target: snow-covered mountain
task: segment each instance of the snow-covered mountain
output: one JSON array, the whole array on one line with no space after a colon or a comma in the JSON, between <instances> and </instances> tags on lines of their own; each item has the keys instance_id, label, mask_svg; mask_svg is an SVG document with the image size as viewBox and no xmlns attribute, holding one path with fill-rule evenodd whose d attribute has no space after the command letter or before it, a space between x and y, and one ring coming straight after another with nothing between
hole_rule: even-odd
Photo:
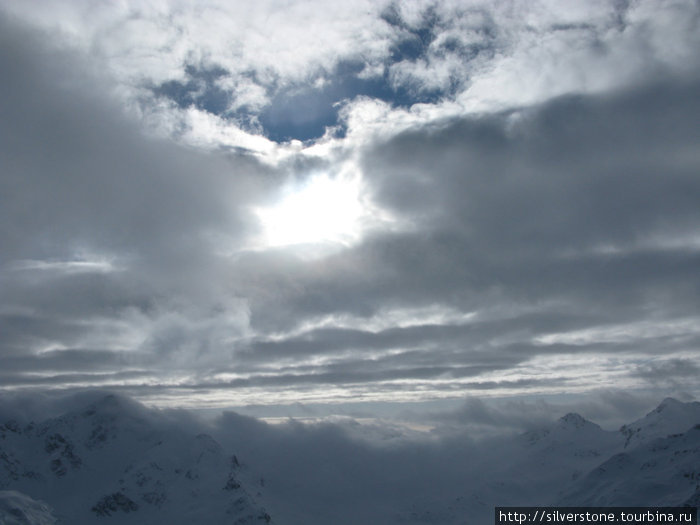
<instances>
[{"instance_id":1,"label":"snow-covered mountain","mask_svg":"<svg viewBox=\"0 0 700 525\"><path fill-rule=\"evenodd\" d=\"M494 506L698 506L700 499L700 403L685 403L668 398L643 418L623 427L618 431L607 431L577 414L569 413L551 425L485 446L481 451L484 462L470 465L473 478L464 482L460 495L449 500L435 500L402 517L405 523L432 523L475 524L492 522Z\"/></svg>"},{"instance_id":2,"label":"snow-covered mountain","mask_svg":"<svg viewBox=\"0 0 700 525\"><path fill-rule=\"evenodd\" d=\"M106 395L62 415L36 423L0 420L0 524L191 524L264 524L272 521L266 507L277 523L293 525L375 523L464 525L492 522L494 506L545 505L588 506L697 506L700 499L700 404L667 399L643 418L610 432L574 413L524 434L480 442L457 439L409 441L390 447L362 443L332 424L316 426L295 425L275 427L231 413L216 424L203 424L185 414L154 411L121 396Z\"/></svg>"},{"instance_id":3,"label":"snow-covered mountain","mask_svg":"<svg viewBox=\"0 0 700 525\"><path fill-rule=\"evenodd\" d=\"M141 524L164 523L178 524L269 523L271 518L255 499L258 490L236 457L226 453L212 437L205 434L191 435L159 414L122 397L108 395L81 410L36 424L19 425L15 420L0 424L0 488L17 491L49 503L60 523L80 524L97 522L101 518L118 518L118 523Z\"/></svg>"},{"instance_id":4,"label":"snow-covered mountain","mask_svg":"<svg viewBox=\"0 0 700 525\"><path fill-rule=\"evenodd\" d=\"M618 432L604 430L598 425L575 413L569 413L553 423L505 440L497 445L497 454L485 453L488 461L480 466L479 483L464 489L472 500L481 502L479 515L475 515L474 510L463 507L462 514L476 518L467 523L479 523L493 520L493 506L516 506L553 505L564 487L568 486L621 448L622 441ZM455 523L465 523L456 518Z\"/></svg>"},{"instance_id":5,"label":"snow-covered mountain","mask_svg":"<svg viewBox=\"0 0 700 525\"><path fill-rule=\"evenodd\" d=\"M626 448L661 437L686 431L695 423L700 423L700 402L683 403L672 398L665 398L661 404L642 418L634 422L621 427L620 432L624 435Z\"/></svg>"},{"instance_id":6,"label":"snow-covered mountain","mask_svg":"<svg viewBox=\"0 0 700 525\"><path fill-rule=\"evenodd\" d=\"M697 403L683 403L673 399L666 399L644 418L624 426L618 431L608 431L575 413L568 414L553 423L515 437L482 444L478 454L484 460L478 463L472 459L466 467L472 475L458 487L444 487L444 493L454 495L442 499L435 497L421 504L415 502L396 522L407 523L478 524L492 522L494 506L697 506L700 499L700 417ZM630 427L635 429L634 439L628 440Z\"/></svg>"},{"instance_id":7,"label":"snow-covered mountain","mask_svg":"<svg viewBox=\"0 0 700 525\"><path fill-rule=\"evenodd\" d=\"M659 406L637 421L621 427L620 433L624 441L620 450L607 459L570 487L559 501L563 505L618 506L697 506L700 499L700 402L683 403L668 397Z\"/></svg>"}]
</instances>

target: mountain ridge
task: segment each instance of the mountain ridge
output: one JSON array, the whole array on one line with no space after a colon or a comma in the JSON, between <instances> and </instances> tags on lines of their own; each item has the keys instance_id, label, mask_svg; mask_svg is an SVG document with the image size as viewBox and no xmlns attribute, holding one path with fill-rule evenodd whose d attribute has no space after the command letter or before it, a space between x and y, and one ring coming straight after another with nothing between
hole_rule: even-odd
<instances>
[{"instance_id":1,"label":"mountain ridge","mask_svg":"<svg viewBox=\"0 0 700 525\"><path fill-rule=\"evenodd\" d=\"M352 523L369 516L384 523L446 524L480 523L491 519L494 505L645 506L696 505L700 494L700 403L684 403L668 397L644 416L616 430L606 430L573 411L550 423L516 436L502 438L491 446L487 442L470 445L463 460L449 458L451 473L463 468L464 476L441 479L443 471L431 469L429 460L437 451L430 446L409 445L395 450L364 448L321 425L316 435L344 448L293 447L282 430L273 441L274 427L232 418L226 419L251 434L259 458L249 463L236 450L236 439L223 446L219 435L205 425L193 425L119 395L108 395L88 400L77 408L39 422L0 421L0 490L11 495L18 512L45 511L37 525L104 523L142 525L153 523L262 524L273 522L270 512L281 524ZM365 493L365 513L345 514L354 500L342 487L369 484L376 489ZM429 477L418 484L432 489L424 493L396 492L391 486L404 483L409 472ZM275 472L285 447L307 454L294 463L296 470ZM296 485L309 487L301 496L281 504L280 495ZM399 471L380 467L392 457L402 458ZM277 458L260 471L259 459L268 453ZM314 488L322 486L324 497L313 502ZM304 426L294 439L313 434ZM357 454L355 462L342 459L340 455ZM344 477L351 476L334 490L333 484ZM326 477L336 469L340 478ZM8 511L0 509L0 524ZM272 480L267 488L261 474ZM305 479L319 479L317 486Z\"/></svg>"}]
</instances>

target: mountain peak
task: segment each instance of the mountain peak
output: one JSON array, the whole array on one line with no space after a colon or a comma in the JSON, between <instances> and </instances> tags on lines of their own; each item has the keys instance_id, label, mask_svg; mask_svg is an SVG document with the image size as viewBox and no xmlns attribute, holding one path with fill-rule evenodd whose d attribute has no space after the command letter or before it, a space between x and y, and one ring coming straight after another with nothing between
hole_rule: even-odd
<instances>
[{"instance_id":1,"label":"mountain peak","mask_svg":"<svg viewBox=\"0 0 700 525\"><path fill-rule=\"evenodd\" d=\"M666 397L653 411L659 413L669 408L680 407L684 404L672 397Z\"/></svg>"},{"instance_id":2,"label":"mountain peak","mask_svg":"<svg viewBox=\"0 0 700 525\"><path fill-rule=\"evenodd\" d=\"M145 407L139 403L124 396L112 393L108 393L89 403L82 412L83 416L87 417L97 415L103 415L113 417L119 417L128 416L137 417L143 414Z\"/></svg>"},{"instance_id":3,"label":"mountain peak","mask_svg":"<svg viewBox=\"0 0 700 525\"><path fill-rule=\"evenodd\" d=\"M700 412L700 403L696 402L682 402L674 398L667 397L654 409L646 415L644 419L672 419L684 421L689 417L696 419Z\"/></svg>"},{"instance_id":4,"label":"mountain peak","mask_svg":"<svg viewBox=\"0 0 700 525\"><path fill-rule=\"evenodd\" d=\"M93 402L89 405L88 410L115 410L123 408L125 400L119 396L115 394L106 394Z\"/></svg>"},{"instance_id":5,"label":"mountain peak","mask_svg":"<svg viewBox=\"0 0 700 525\"><path fill-rule=\"evenodd\" d=\"M556 422L549 425L538 430L532 430L523 434L524 438L528 443L532 444L540 442L545 438L550 441L557 441L568 442L572 439L576 440L581 439L588 439L590 434L604 433L600 426L586 419L578 413L571 412L559 418Z\"/></svg>"},{"instance_id":6,"label":"mountain peak","mask_svg":"<svg viewBox=\"0 0 700 525\"><path fill-rule=\"evenodd\" d=\"M575 429L582 428L585 426L593 424L577 413L569 413L562 417L558 421L560 427Z\"/></svg>"}]
</instances>

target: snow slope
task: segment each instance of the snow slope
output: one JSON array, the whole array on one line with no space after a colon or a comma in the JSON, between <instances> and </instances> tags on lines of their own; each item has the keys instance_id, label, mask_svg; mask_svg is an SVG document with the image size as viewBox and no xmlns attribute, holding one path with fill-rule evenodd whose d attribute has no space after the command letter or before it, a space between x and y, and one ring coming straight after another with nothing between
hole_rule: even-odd
<instances>
[{"instance_id":1,"label":"snow slope","mask_svg":"<svg viewBox=\"0 0 700 525\"><path fill-rule=\"evenodd\" d=\"M52 513L51 509L45 504L37 501L22 493L15 491L0 491L0 525L55 525L56 520Z\"/></svg>"},{"instance_id":2,"label":"snow slope","mask_svg":"<svg viewBox=\"0 0 700 525\"><path fill-rule=\"evenodd\" d=\"M177 524L268 523L271 519L256 501L254 486L245 486L243 469L235 456L227 455L214 439L204 433L194 436L160 418L159 414L121 397L109 395L82 409L40 423L21 426L12 420L0 425L0 487L20 491L50 503L61 523L95 523L97 518L110 518L111 523L147 524L156 522Z\"/></svg>"},{"instance_id":3,"label":"snow slope","mask_svg":"<svg viewBox=\"0 0 700 525\"><path fill-rule=\"evenodd\" d=\"M665 398L661 404L642 418L622 427L619 431L625 436L625 447L632 447L641 443L672 434L684 432L696 423L700 423L700 402L683 403L672 398Z\"/></svg>"},{"instance_id":4,"label":"snow slope","mask_svg":"<svg viewBox=\"0 0 700 525\"><path fill-rule=\"evenodd\" d=\"M679 506L688 505L695 500L700 492L700 423L683 433L673 434L666 437L653 439L618 453L603 462L570 488L559 503L563 505L608 506Z\"/></svg>"}]
</instances>

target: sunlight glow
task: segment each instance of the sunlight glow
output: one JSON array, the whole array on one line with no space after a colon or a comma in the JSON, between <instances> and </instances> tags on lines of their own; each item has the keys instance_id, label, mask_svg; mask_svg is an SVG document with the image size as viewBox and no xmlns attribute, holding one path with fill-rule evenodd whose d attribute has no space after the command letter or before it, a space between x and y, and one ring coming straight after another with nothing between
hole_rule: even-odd
<instances>
[{"instance_id":1,"label":"sunlight glow","mask_svg":"<svg viewBox=\"0 0 700 525\"><path fill-rule=\"evenodd\" d=\"M263 235L262 244L267 247L276 247L306 244L322 244L327 243L348 245L357 240L360 236L365 208L361 200L361 183L358 177L342 177L332 178L327 175L319 175L313 177L302 186L289 189L277 205L265 208L258 208L254 210L263 227Z\"/></svg>"}]
</instances>

